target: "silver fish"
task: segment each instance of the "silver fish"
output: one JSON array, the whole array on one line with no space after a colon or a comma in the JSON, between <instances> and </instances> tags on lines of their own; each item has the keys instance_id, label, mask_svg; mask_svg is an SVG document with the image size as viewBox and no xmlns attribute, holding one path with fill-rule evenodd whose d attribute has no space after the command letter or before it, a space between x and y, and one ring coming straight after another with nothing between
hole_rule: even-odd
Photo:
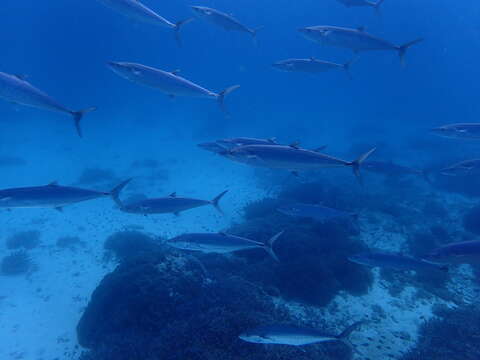
<instances>
[{"instance_id":1,"label":"silver fish","mask_svg":"<svg viewBox=\"0 0 480 360\"><path fill-rule=\"evenodd\" d=\"M275 138L262 139L256 138L242 137L239 137L235 138L230 138L220 139L215 142L227 148L232 148L240 146L249 145L278 145Z\"/></svg>"},{"instance_id":2,"label":"silver fish","mask_svg":"<svg viewBox=\"0 0 480 360\"><path fill-rule=\"evenodd\" d=\"M176 193L172 193L168 197L145 199L127 203L121 201L119 197L120 192L116 192L113 197L114 200L122 211L130 213L145 214L143 215L152 214L157 214L172 213L178 216L183 211L207 205L212 205L221 213L223 213L219 205L220 199L229 191L227 190L221 193L211 200L204 200L192 198L181 197L177 197Z\"/></svg>"},{"instance_id":3,"label":"silver fish","mask_svg":"<svg viewBox=\"0 0 480 360\"><path fill-rule=\"evenodd\" d=\"M351 75L349 70L351 64L353 60L343 64L339 64L327 61L318 60L312 57L308 59L288 59L277 62L272 65L273 67L284 71L293 72L303 72L316 74L325 72L334 69L345 71L348 77L351 79Z\"/></svg>"},{"instance_id":4,"label":"silver fish","mask_svg":"<svg viewBox=\"0 0 480 360\"><path fill-rule=\"evenodd\" d=\"M336 218L341 218L354 217L357 215L350 213L346 212L335 209L320 205L310 204L294 203L296 204L285 205L278 208L277 207L277 211L290 216L297 217L302 217L311 218L320 221L327 221Z\"/></svg>"},{"instance_id":5,"label":"silver fish","mask_svg":"<svg viewBox=\"0 0 480 360\"><path fill-rule=\"evenodd\" d=\"M371 1L367 0L336 0L341 3L347 7L370 7L374 8L378 13L380 7L384 1L385 0L379 0L376 2Z\"/></svg>"},{"instance_id":6,"label":"silver fish","mask_svg":"<svg viewBox=\"0 0 480 360\"><path fill-rule=\"evenodd\" d=\"M280 261L272 248L276 240L282 235L284 231L281 231L264 243L241 237L223 233L191 233L181 235L167 241L166 243L171 246L183 250L198 251L206 253L228 253L242 250L262 248L275 260Z\"/></svg>"},{"instance_id":7,"label":"silver fish","mask_svg":"<svg viewBox=\"0 0 480 360\"><path fill-rule=\"evenodd\" d=\"M192 6L193 11L201 18L211 23L221 27L226 30L244 32L248 33L254 37L256 36L258 29L253 29L249 28L241 23L231 15L225 13L215 9L207 7L201 6Z\"/></svg>"},{"instance_id":8,"label":"silver fish","mask_svg":"<svg viewBox=\"0 0 480 360\"><path fill-rule=\"evenodd\" d=\"M425 257L425 259L434 262L456 264L480 264L480 241L475 240L473 241L467 241L448 244L440 247L436 249Z\"/></svg>"},{"instance_id":9,"label":"silver fish","mask_svg":"<svg viewBox=\"0 0 480 360\"><path fill-rule=\"evenodd\" d=\"M440 174L448 176L465 176L475 174L479 175L480 171L480 159L471 159L473 160L468 160L457 163L445 168L440 170Z\"/></svg>"},{"instance_id":10,"label":"silver fish","mask_svg":"<svg viewBox=\"0 0 480 360\"><path fill-rule=\"evenodd\" d=\"M126 16L131 19L141 22L164 27L174 30L175 36L178 43L180 44L180 33L179 33L181 26L193 20L194 19L187 19L173 23L158 14L143 4L138 0L98 0L108 7Z\"/></svg>"},{"instance_id":11,"label":"silver fish","mask_svg":"<svg viewBox=\"0 0 480 360\"><path fill-rule=\"evenodd\" d=\"M101 192L85 189L58 185L57 181L44 186L15 188L0 190L0 208L54 208L61 211L64 206L80 202L108 196L115 198L129 181L128 179L117 186L109 192Z\"/></svg>"},{"instance_id":12,"label":"silver fish","mask_svg":"<svg viewBox=\"0 0 480 360\"><path fill-rule=\"evenodd\" d=\"M357 159L353 161L348 161L337 158L315 151L299 148L295 146L269 145L248 145L234 148L226 152L225 156L230 159L239 162L252 166L276 169L283 169L295 172L302 170L313 170L325 168L346 167L352 167L354 173L360 181L360 166L375 150L375 148L362 155Z\"/></svg>"},{"instance_id":13,"label":"silver fish","mask_svg":"<svg viewBox=\"0 0 480 360\"><path fill-rule=\"evenodd\" d=\"M217 94L186 79L177 75L178 72L169 72L150 67L140 64L125 62L109 62L108 65L115 73L122 77L135 83L155 88L172 97L179 96L202 98L215 99L223 111L226 112L224 105L224 99L226 95L239 88L239 85L229 87Z\"/></svg>"},{"instance_id":14,"label":"silver fish","mask_svg":"<svg viewBox=\"0 0 480 360\"><path fill-rule=\"evenodd\" d=\"M80 122L83 116L87 113L97 109L94 107L77 111L70 110L45 93L36 88L27 81L25 77L0 72L0 97L9 102L42 109L69 114L73 117L76 129L79 136L82 137L82 132L80 126Z\"/></svg>"},{"instance_id":15,"label":"silver fish","mask_svg":"<svg viewBox=\"0 0 480 360\"><path fill-rule=\"evenodd\" d=\"M361 27L357 29L332 26L313 26L299 29L299 30L305 37L318 43L350 49L357 53L362 51L385 50L390 50L397 51L399 55L402 64L404 64L404 58L406 51L409 47L424 40L420 38L402 45L396 45L388 41L372 35L368 33Z\"/></svg>"},{"instance_id":16,"label":"silver fish","mask_svg":"<svg viewBox=\"0 0 480 360\"><path fill-rule=\"evenodd\" d=\"M377 267L388 268L398 270L437 270L448 271L448 266L430 262L423 259L417 259L412 257L399 254L379 252L371 252L369 253L362 253L351 256L347 259L355 263L372 267Z\"/></svg>"},{"instance_id":17,"label":"silver fish","mask_svg":"<svg viewBox=\"0 0 480 360\"><path fill-rule=\"evenodd\" d=\"M457 139L480 140L480 123L457 123L455 124L451 124L431 129L431 133L442 137L449 138Z\"/></svg>"},{"instance_id":18,"label":"silver fish","mask_svg":"<svg viewBox=\"0 0 480 360\"><path fill-rule=\"evenodd\" d=\"M240 335L239 338L247 342L261 344L276 344L296 346L301 346L325 342L340 341L344 343L353 349L353 347L348 338L352 332L358 329L364 322L357 322L346 328L341 334L337 335L327 334L316 329L307 328L288 325L278 324L264 326L260 326L251 330L245 332Z\"/></svg>"}]
</instances>

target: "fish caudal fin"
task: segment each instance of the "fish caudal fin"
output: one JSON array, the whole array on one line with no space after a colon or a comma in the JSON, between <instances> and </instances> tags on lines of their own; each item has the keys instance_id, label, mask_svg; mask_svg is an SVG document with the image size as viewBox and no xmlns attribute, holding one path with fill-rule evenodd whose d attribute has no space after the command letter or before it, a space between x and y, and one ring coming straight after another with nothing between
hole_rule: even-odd
<instances>
[{"instance_id":1,"label":"fish caudal fin","mask_svg":"<svg viewBox=\"0 0 480 360\"><path fill-rule=\"evenodd\" d=\"M358 58L358 56L355 56L349 61L343 64L343 68L347 75L350 80L352 80L353 79L351 74L350 72L350 68L351 64L357 60Z\"/></svg>"},{"instance_id":2,"label":"fish caudal fin","mask_svg":"<svg viewBox=\"0 0 480 360\"><path fill-rule=\"evenodd\" d=\"M421 42L425 39L421 38L420 38L399 46L397 48L400 59L401 65L404 66L405 66L405 54L408 48L411 47L411 46Z\"/></svg>"},{"instance_id":3,"label":"fish caudal fin","mask_svg":"<svg viewBox=\"0 0 480 360\"><path fill-rule=\"evenodd\" d=\"M117 205L121 208L123 208L124 204L123 203L120 199L119 197L121 192L124 188L132 179L133 178L129 178L116 186L116 187L111 190L109 194Z\"/></svg>"},{"instance_id":4,"label":"fish caudal fin","mask_svg":"<svg viewBox=\"0 0 480 360\"><path fill-rule=\"evenodd\" d=\"M376 14L380 16L381 15L380 8L380 7L384 1L385 0L378 0L377 2L373 3L372 2L372 6L374 9Z\"/></svg>"},{"instance_id":5,"label":"fish caudal fin","mask_svg":"<svg viewBox=\"0 0 480 360\"><path fill-rule=\"evenodd\" d=\"M85 114L96 110L98 108L94 107L92 107L82 110L76 111L72 111L71 114L73 116L75 125L77 132L78 136L82 138L83 136L82 131L80 126L80 122Z\"/></svg>"},{"instance_id":6,"label":"fish caudal fin","mask_svg":"<svg viewBox=\"0 0 480 360\"><path fill-rule=\"evenodd\" d=\"M347 327L342 333L337 336L337 339L347 345L351 349L358 354L362 355L361 354L354 346L350 341L348 337L352 334L351 333L359 329L365 322L363 321L358 321Z\"/></svg>"},{"instance_id":7,"label":"fish caudal fin","mask_svg":"<svg viewBox=\"0 0 480 360\"><path fill-rule=\"evenodd\" d=\"M258 45L257 40L257 34L259 30L263 29L263 26L259 27L255 29L250 29L249 31L252 36L255 47L256 46Z\"/></svg>"},{"instance_id":8,"label":"fish caudal fin","mask_svg":"<svg viewBox=\"0 0 480 360\"><path fill-rule=\"evenodd\" d=\"M360 172L360 167L363 162L377 149L375 148L373 148L367 152L359 157L359 158L350 163L349 165L351 165L354 173L361 185L363 183Z\"/></svg>"},{"instance_id":9,"label":"fish caudal fin","mask_svg":"<svg viewBox=\"0 0 480 360\"><path fill-rule=\"evenodd\" d=\"M190 18L183 20L179 21L175 24L174 31L175 38L177 42L178 46L182 46L182 43L180 35L180 31L183 25L184 25L194 20L194 18Z\"/></svg>"},{"instance_id":10,"label":"fish caudal fin","mask_svg":"<svg viewBox=\"0 0 480 360\"><path fill-rule=\"evenodd\" d=\"M282 230L271 238L264 244L264 248L267 252L275 261L280 262L280 261L278 257L273 249L273 246L276 241L284 232L284 230Z\"/></svg>"},{"instance_id":11,"label":"fish caudal fin","mask_svg":"<svg viewBox=\"0 0 480 360\"><path fill-rule=\"evenodd\" d=\"M227 190L224 191L218 195L213 199L210 202L217 210L218 211L223 215L224 214L222 210L219 205L219 202L224 195L229 191Z\"/></svg>"},{"instance_id":12,"label":"fish caudal fin","mask_svg":"<svg viewBox=\"0 0 480 360\"><path fill-rule=\"evenodd\" d=\"M232 92L240 87L240 85L235 85L227 88L220 92L217 96L217 100L221 109L224 113L228 115L228 112L225 107L224 102L225 97Z\"/></svg>"}]
</instances>

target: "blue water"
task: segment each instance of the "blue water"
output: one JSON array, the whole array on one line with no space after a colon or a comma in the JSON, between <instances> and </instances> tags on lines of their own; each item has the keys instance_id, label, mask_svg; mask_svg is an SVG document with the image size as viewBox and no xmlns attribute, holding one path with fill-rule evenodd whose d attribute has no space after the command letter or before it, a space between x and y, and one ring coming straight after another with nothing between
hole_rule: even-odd
<instances>
[{"instance_id":1,"label":"blue water","mask_svg":"<svg viewBox=\"0 0 480 360\"><path fill-rule=\"evenodd\" d=\"M133 176L141 179L127 194L165 196L174 191L197 198L210 199L228 187L230 192L225 201L226 217L219 217L212 209L203 208L182 218L145 219L121 213L108 202L97 205L82 204L76 212L55 213L51 210L8 212L1 235L5 237L44 221L44 245L54 245L54 237L76 234L82 226L85 238L96 238L99 252L105 237L127 225L141 223L145 230L166 237L189 231L222 231L233 223L242 222L243 205L270 194L272 187L317 181L319 177L292 179L288 172L260 173L202 150L195 145L221 138L243 136L266 138L276 137L282 144L297 141L306 149L326 145L329 154L352 160L371 147L378 147L375 158L419 169L435 169L478 156L478 144L438 138L429 133L430 128L455 122L477 122L480 110L479 94L480 7L475 1L385 0L379 16L371 7L346 7L334 0L222 1L191 2L144 0L145 4L172 22L194 17L190 5L208 6L232 14L249 28L260 28L255 42L247 33L229 32L200 19L187 24L181 29L182 47L178 47L172 30L134 21L95 1L52 0L46 1L3 0L0 26L1 72L26 76L29 82L74 111L92 106L99 108L82 119L84 138L77 137L70 116L0 101L0 155L22 158L27 165L1 167L0 188L43 185L55 181L107 191L118 181ZM479 195L475 181L448 183L441 179L430 185L419 179L410 180L422 190L382 182L369 175L361 188L349 171L322 172L321 180L331 185L343 184L352 198L315 199L314 203L326 201L350 211L359 211L357 201L373 201L378 185L383 191L382 199L408 206L436 191L435 199L453 216L449 219L461 227L461 216ZM375 51L361 53L351 66L352 79L336 69L318 75L278 71L271 66L274 62L290 58L310 58L345 63L355 56L350 50L320 45L302 37L298 28L315 25L332 25L356 28L362 26L370 33L399 45L422 37L424 41L411 47L406 53L406 66L402 68L396 51ZM110 61L136 62L168 71L180 70L180 75L216 93L236 83L242 87L225 98L230 117L224 114L214 100L177 97L173 99L158 91L132 83L113 73L106 64ZM103 183L79 184L79 177L88 167L114 171L112 178ZM132 170L132 162L155 159L168 177L160 181L147 170ZM100 269L85 281L85 303L107 270ZM432 211L422 220L414 217L402 220L412 227L438 222ZM25 342L26 359L39 360L42 356L32 357L33 347ZM48 263L46 253L39 252L37 263ZM457 209L451 196L464 195ZM12 337L5 346L23 342ZM474 238L468 231L457 240ZM0 307L4 316L16 316ZM245 235L258 231L251 228Z\"/></svg>"}]
</instances>

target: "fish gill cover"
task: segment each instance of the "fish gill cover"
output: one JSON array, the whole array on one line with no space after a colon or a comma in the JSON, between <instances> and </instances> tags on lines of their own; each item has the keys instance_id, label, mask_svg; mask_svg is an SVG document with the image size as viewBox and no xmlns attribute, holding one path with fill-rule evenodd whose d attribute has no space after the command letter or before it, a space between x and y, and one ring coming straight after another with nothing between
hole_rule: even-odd
<instances>
[{"instance_id":1,"label":"fish gill cover","mask_svg":"<svg viewBox=\"0 0 480 360\"><path fill-rule=\"evenodd\" d=\"M478 18L480 6L476 1L386 0L251 1L159 2L152 0L33 1L2 0L0 86L0 359L122 360L179 359L472 359L480 358L477 335L480 262L479 181L480 131L478 91L480 44ZM275 334L255 334L255 329L276 329ZM390 255L371 261L360 260L385 253Z\"/></svg>"}]
</instances>

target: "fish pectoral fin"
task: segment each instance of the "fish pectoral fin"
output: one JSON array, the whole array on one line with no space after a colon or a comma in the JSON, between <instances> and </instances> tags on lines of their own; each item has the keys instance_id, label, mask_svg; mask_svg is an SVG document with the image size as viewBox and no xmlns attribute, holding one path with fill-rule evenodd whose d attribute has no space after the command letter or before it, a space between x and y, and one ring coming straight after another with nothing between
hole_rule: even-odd
<instances>
[{"instance_id":1,"label":"fish pectoral fin","mask_svg":"<svg viewBox=\"0 0 480 360\"><path fill-rule=\"evenodd\" d=\"M291 170L291 174L297 177L299 177L300 176L298 172L299 171L294 171L296 170L292 171Z\"/></svg>"},{"instance_id":2,"label":"fish pectoral fin","mask_svg":"<svg viewBox=\"0 0 480 360\"><path fill-rule=\"evenodd\" d=\"M173 213L175 214L174 215L178 217L179 215L180 217L180 212L178 211Z\"/></svg>"},{"instance_id":3,"label":"fish pectoral fin","mask_svg":"<svg viewBox=\"0 0 480 360\"><path fill-rule=\"evenodd\" d=\"M170 194L169 197L173 197L173 198L177 196L176 192L174 192Z\"/></svg>"},{"instance_id":4,"label":"fish pectoral fin","mask_svg":"<svg viewBox=\"0 0 480 360\"><path fill-rule=\"evenodd\" d=\"M172 71L171 70L171 74L176 75L180 73L182 71L180 69L176 69Z\"/></svg>"},{"instance_id":5,"label":"fish pectoral fin","mask_svg":"<svg viewBox=\"0 0 480 360\"><path fill-rule=\"evenodd\" d=\"M63 212L63 207L55 207L54 209L58 211L59 212Z\"/></svg>"},{"instance_id":6,"label":"fish pectoral fin","mask_svg":"<svg viewBox=\"0 0 480 360\"><path fill-rule=\"evenodd\" d=\"M26 81L28 77L27 75L23 74L16 74L12 75L14 76L18 79L24 81Z\"/></svg>"},{"instance_id":7,"label":"fish pectoral fin","mask_svg":"<svg viewBox=\"0 0 480 360\"><path fill-rule=\"evenodd\" d=\"M58 181L54 180L56 181L54 181L50 183L46 185L48 186L58 186L58 184L59 186Z\"/></svg>"},{"instance_id":8,"label":"fish pectoral fin","mask_svg":"<svg viewBox=\"0 0 480 360\"><path fill-rule=\"evenodd\" d=\"M365 30L365 26L360 26L356 28L358 29L357 30L361 32L364 32Z\"/></svg>"}]
</instances>

